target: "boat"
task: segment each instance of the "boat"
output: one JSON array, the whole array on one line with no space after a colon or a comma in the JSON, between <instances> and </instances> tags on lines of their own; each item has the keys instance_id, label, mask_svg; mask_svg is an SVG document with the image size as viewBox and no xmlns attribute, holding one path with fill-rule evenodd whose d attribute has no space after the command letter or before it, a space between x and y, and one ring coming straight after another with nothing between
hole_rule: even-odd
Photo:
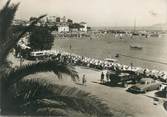
<instances>
[{"instance_id":1,"label":"boat","mask_svg":"<svg viewBox=\"0 0 167 117\"><path fill-rule=\"evenodd\" d=\"M135 49L139 49L139 50L143 49L143 47L139 45L130 45L130 48Z\"/></svg>"},{"instance_id":2,"label":"boat","mask_svg":"<svg viewBox=\"0 0 167 117\"><path fill-rule=\"evenodd\" d=\"M118 52L115 56L117 59L119 56Z\"/></svg>"},{"instance_id":3,"label":"boat","mask_svg":"<svg viewBox=\"0 0 167 117\"><path fill-rule=\"evenodd\" d=\"M110 62L117 62L119 60L116 59L106 58L103 60Z\"/></svg>"},{"instance_id":4,"label":"boat","mask_svg":"<svg viewBox=\"0 0 167 117\"><path fill-rule=\"evenodd\" d=\"M139 50L143 49L143 47L139 45L135 44L131 45L133 44L130 44L130 48L134 49L138 49ZM134 28L134 32L133 30L132 35L139 36L139 34L140 33L136 32L136 19L135 17ZM133 36L132 37L133 39Z\"/></svg>"}]
</instances>

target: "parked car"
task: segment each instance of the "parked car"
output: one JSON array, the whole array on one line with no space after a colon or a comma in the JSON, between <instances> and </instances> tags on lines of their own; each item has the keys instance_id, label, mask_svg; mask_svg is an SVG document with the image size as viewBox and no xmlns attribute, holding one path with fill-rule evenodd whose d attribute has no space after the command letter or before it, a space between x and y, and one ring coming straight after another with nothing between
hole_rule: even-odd
<instances>
[{"instance_id":1,"label":"parked car","mask_svg":"<svg viewBox=\"0 0 167 117\"><path fill-rule=\"evenodd\" d=\"M132 72L128 71L122 71L118 72L114 71L109 71L108 73L110 81L109 81L111 85L119 85L120 83L121 86L126 88L127 87L129 83L135 83L139 81L139 79L140 78L136 77L135 73L131 71Z\"/></svg>"},{"instance_id":2,"label":"parked car","mask_svg":"<svg viewBox=\"0 0 167 117\"><path fill-rule=\"evenodd\" d=\"M129 88L128 89L127 91L134 93L146 93L146 92L160 89L161 85L161 83L157 81L150 78L143 78L139 81L140 82L134 85Z\"/></svg>"}]
</instances>

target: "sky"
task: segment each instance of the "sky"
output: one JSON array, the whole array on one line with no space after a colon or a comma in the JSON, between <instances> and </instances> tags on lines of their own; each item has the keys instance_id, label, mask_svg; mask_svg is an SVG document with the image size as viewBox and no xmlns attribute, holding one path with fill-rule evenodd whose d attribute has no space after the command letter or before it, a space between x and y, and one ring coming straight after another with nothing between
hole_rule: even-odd
<instances>
[{"instance_id":1,"label":"sky","mask_svg":"<svg viewBox=\"0 0 167 117\"><path fill-rule=\"evenodd\" d=\"M27 19L32 16L38 16L43 14L47 14L49 16L57 16L61 17L66 16L66 18L74 19L72 20L75 22L79 22L83 21L88 23L88 25L93 26L134 26L134 22L136 21L136 26L149 26L155 24L167 23L167 0L11 0L11 2L15 3L20 2L20 5L18 10L16 14L16 18L21 19L21 18L26 19ZM0 0L0 8L3 8L2 7L7 0Z\"/></svg>"}]
</instances>

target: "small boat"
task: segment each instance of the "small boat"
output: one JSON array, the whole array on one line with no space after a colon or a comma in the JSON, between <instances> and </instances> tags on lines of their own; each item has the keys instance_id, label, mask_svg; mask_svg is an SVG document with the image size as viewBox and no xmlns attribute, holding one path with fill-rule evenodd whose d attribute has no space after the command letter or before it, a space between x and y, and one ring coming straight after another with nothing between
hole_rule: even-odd
<instances>
[{"instance_id":1,"label":"small boat","mask_svg":"<svg viewBox=\"0 0 167 117\"><path fill-rule=\"evenodd\" d=\"M139 50L143 49L143 47L139 45L130 45L130 48L135 49L139 49Z\"/></svg>"},{"instance_id":2,"label":"small boat","mask_svg":"<svg viewBox=\"0 0 167 117\"><path fill-rule=\"evenodd\" d=\"M106 60L104 61L113 62L117 62L119 60L115 59L107 58L103 60Z\"/></svg>"},{"instance_id":3,"label":"small boat","mask_svg":"<svg viewBox=\"0 0 167 117\"><path fill-rule=\"evenodd\" d=\"M115 56L117 59L119 56L118 52Z\"/></svg>"}]
</instances>

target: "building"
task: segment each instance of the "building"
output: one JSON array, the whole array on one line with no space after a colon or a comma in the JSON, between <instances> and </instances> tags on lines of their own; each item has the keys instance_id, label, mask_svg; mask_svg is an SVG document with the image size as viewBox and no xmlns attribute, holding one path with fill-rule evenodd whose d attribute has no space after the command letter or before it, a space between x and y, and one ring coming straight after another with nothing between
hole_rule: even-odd
<instances>
[{"instance_id":1,"label":"building","mask_svg":"<svg viewBox=\"0 0 167 117\"><path fill-rule=\"evenodd\" d=\"M56 22L56 16L49 16L48 18L47 16L47 21L50 22Z\"/></svg>"},{"instance_id":2,"label":"building","mask_svg":"<svg viewBox=\"0 0 167 117\"><path fill-rule=\"evenodd\" d=\"M14 21L13 19L12 25L17 26L19 25L26 26L27 22L27 21L19 19L15 19Z\"/></svg>"},{"instance_id":3,"label":"building","mask_svg":"<svg viewBox=\"0 0 167 117\"><path fill-rule=\"evenodd\" d=\"M56 23L60 23L60 17L57 17L56 19Z\"/></svg>"},{"instance_id":4,"label":"building","mask_svg":"<svg viewBox=\"0 0 167 117\"><path fill-rule=\"evenodd\" d=\"M87 32L87 23L83 22L82 23L81 21L80 26L81 24L80 31Z\"/></svg>"},{"instance_id":5,"label":"building","mask_svg":"<svg viewBox=\"0 0 167 117\"><path fill-rule=\"evenodd\" d=\"M60 17L60 22L65 23L67 22L67 20L65 16L61 18Z\"/></svg>"},{"instance_id":6,"label":"building","mask_svg":"<svg viewBox=\"0 0 167 117\"><path fill-rule=\"evenodd\" d=\"M69 19L67 21L68 24L73 24L73 20Z\"/></svg>"},{"instance_id":7,"label":"building","mask_svg":"<svg viewBox=\"0 0 167 117\"><path fill-rule=\"evenodd\" d=\"M78 32L79 31L78 28L70 28L70 31L73 32Z\"/></svg>"},{"instance_id":8,"label":"building","mask_svg":"<svg viewBox=\"0 0 167 117\"><path fill-rule=\"evenodd\" d=\"M69 26L66 24L62 24L58 25L58 32L60 33L65 32L69 32Z\"/></svg>"}]
</instances>

